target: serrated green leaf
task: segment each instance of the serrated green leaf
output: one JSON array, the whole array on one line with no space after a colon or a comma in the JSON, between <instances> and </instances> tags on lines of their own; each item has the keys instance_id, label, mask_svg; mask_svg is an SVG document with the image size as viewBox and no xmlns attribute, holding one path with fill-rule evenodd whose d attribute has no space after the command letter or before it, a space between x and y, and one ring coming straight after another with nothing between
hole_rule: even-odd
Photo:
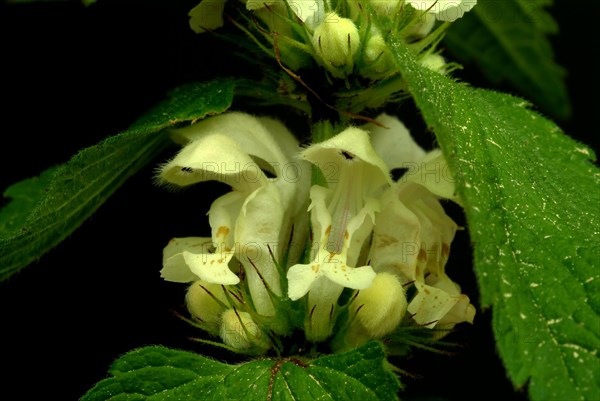
<instances>
[{"instance_id":1,"label":"serrated green leaf","mask_svg":"<svg viewBox=\"0 0 600 401\"><path fill-rule=\"evenodd\" d=\"M315 366L343 371L348 375L357 379L364 383L369 383L368 387L372 389L380 400L393 400L397 399L396 394L400 385L400 383L394 375L381 373L386 369L381 365L387 363L381 347L368 347L364 346L356 350L348 353L327 356L317 359L314 363ZM362 358L357 358L357 351L360 351Z\"/></svg>"},{"instance_id":2,"label":"serrated green leaf","mask_svg":"<svg viewBox=\"0 0 600 401\"><path fill-rule=\"evenodd\" d=\"M600 170L590 162L595 157L592 151L563 134L555 124L529 109L526 101L507 95L473 88L418 66L407 47L399 41L393 41L398 65L426 122L433 130L451 166L458 190L463 200L471 237L475 247L475 266L479 282L482 306L493 305L493 323L498 349L511 379L516 386L528 384L531 400L588 400L600 398L600 365L597 353L600 346L600 232Z\"/></svg>"},{"instance_id":3,"label":"serrated green leaf","mask_svg":"<svg viewBox=\"0 0 600 401\"><path fill-rule=\"evenodd\" d=\"M557 28L555 21L543 8L552 2L548 0L479 0L473 10L451 26L445 38L445 43L450 51L462 62L476 62L490 81L496 84L506 80L543 110L560 118L567 118L571 112L568 93L564 80L565 70L555 63L551 45L545 35L556 32Z\"/></svg>"},{"instance_id":4,"label":"serrated green leaf","mask_svg":"<svg viewBox=\"0 0 600 401\"><path fill-rule=\"evenodd\" d=\"M371 342L350 352L319 358L311 362L295 358L257 360L239 365L230 365L218 362L198 354L155 346L142 348L131 352L118 359L110 370L111 377L100 382L85 395L81 401L160 401L175 400L179 401L214 400L341 400L397 400L399 382L387 367L383 350L379 343Z\"/></svg>"},{"instance_id":5,"label":"serrated green leaf","mask_svg":"<svg viewBox=\"0 0 600 401\"><path fill-rule=\"evenodd\" d=\"M229 108L233 98L234 82L227 79L205 83L188 85L173 91L171 98L161 104L123 133L109 138L94 146L82 150L67 163L57 169L43 192L36 192L37 200L33 208L29 199L26 204L10 203L11 209L23 210L27 208L31 211L23 225L23 216L19 217L17 230L0 236L0 280L4 280L41 256L68 236L80 225L123 183L158 154L170 142L163 130L185 122L203 118L209 114L218 114Z\"/></svg>"}]
</instances>

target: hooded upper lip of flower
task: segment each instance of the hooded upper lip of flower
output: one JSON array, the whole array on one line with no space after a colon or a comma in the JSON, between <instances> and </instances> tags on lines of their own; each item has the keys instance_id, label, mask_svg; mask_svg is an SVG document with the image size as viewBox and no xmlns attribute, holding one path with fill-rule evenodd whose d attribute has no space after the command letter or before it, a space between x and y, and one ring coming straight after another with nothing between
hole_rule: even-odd
<instances>
[{"instance_id":1,"label":"hooded upper lip of flower","mask_svg":"<svg viewBox=\"0 0 600 401\"><path fill-rule=\"evenodd\" d=\"M162 277L169 281L188 282L199 278L207 282L227 285L238 284L239 278L229 269L229 263L234 255L244 267L254 305L259 313L268 315L274 312L265 283L276 295L281 293L279 273L271 256L271 251L277 258L279 250L278 245L291 228L291 219L302 209L308 186L306 182L310 174L303 170L303 163L294 160L293 165L298 168L296 177L284 177L284 168L292 163L291 157L298 149L298 142L280 122L266 118L258 118L240 112L231 112L207 119L195 125L174 132L175 141L186 144L176 157L162 167L159 178L165 182L182 186L210 180L217 180L230 185L233 190L214 201L208 213L212 232L211 239L195 237L174 239L165 247ZM276 178L268 178L261 169L260 164L275 172Z\"/></svg>"}]
</instances>

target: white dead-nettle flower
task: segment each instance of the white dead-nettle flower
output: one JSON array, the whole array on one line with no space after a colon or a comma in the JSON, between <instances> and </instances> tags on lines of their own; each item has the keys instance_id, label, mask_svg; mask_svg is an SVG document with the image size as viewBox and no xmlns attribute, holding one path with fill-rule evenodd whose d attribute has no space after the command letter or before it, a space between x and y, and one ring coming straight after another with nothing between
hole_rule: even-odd
<instances>
[{"instance_id":1,"label":"white dead-nettle flower","mask_svg":"<svg viewBox=\"0 0 600 401\"><path fill-rule=\"evenodd\" d=\"M288 283L288 295L293 300L299 299L308 293L308 305L310 313L305 330L309 339L317 341L325 338L332 332L332 315L338 298L344 287L356 289L364 289L370 286L375 274L370 266L357 266L364 243L370 236L375 218L375 214L379 209L379 202L377 198L383 188L391 184L386 164L376 153L371 145L367 131L354 127L350 127L334 137L323 142L314 144L302 152L301 157L320 167L326 174L327 188L315 185L311 188L310 197L312 202L310 206L313 239L312 260L306 264L297 264L291 267L287 273Z\"/></svg>"},{"instance_id":2,"label":"white dead-nettle flower","mask_svg":"<svg viewBox=\"0 0 600 401\"><path fill-rule=\"evenodd\" d=\"M437 20L451 22L463 16L465 12L470 11L476 4L478 0L406 0L406 3L410 5L417 10L426 12L435 16Z\"/></svg>"},{"instance_id":3,"label":"white dead-nettle flower","mask_svg":"<svg viewBox=\"0 0 600 401\"><path fill-rule=\"evenodd\" d=\"M324 0L242 0L248 10L258 12L261 19L270 26L274 22L281 19L273 14L287 15L288 6L298 19L313 29L323 19L324 13ZM203 0L189 12L189 26L197 33L201 33L214 30L223 26L223 12L225 4L227 0Z\"/></svg>"},{"instance_id":4,"label":"white dead-nettle flower","mask_svg":"<svg viewBox=\"0 0 600 401\"><path fill-rule=\"evenodd\" d=\"M280 122L266 118L257 118L244 113L230 112L204 120L197 124L174 132L174 139L185 145L178 155L162 167L159 177L161 181L179 186L185 186L211 180L220 181L231 186L233 190L215 200L208 213L212 234L211 238L190 237L173 239L164 250L162 276L167 281L188 282L200 279L210 283L229 285L238 284L239 278L229 267L234 256L244 268L253 305L259 314L269 316L276 314L266 284L273 293L281 295L280 276L272 256L279 259L283 251L280 244L286 244L293 220L303 208L307 197L309 173L302 170L304 164L292 159L298 148L298 142ZM269 179L260 167L271 171L277 177Z\"/></svg>"},{"instance_id":5,"label":"white dead-nettle flower","mask_svg":"<svg viewBox=\"0 0 600 401\"><path fill-rule=\"evenodd\" d=\"M388 161L392 166L408 168L408 172L386 191L381 199L382 211L377 215L374 228L370 258L373 269L378 272L389 272L398 275L403 283L413 282L417 290L417 294L410 302L407 309L417 323L427 327L452 328L456 323L473 321L475 310L468 297L460 292L460 287L445 274L445 266L457 227L453 220L446 214L439 201L440 198L451 199L458 203L460 201L454 191L454 183L446 162L440 150L435 150L426 154L410 138L409 131L394 118L386 116L377 120L388 126L395 126L394 131L405 138L405 154L402 163ZM374 126L371 129L374 135L383 129ZM396 153L389 152L388 158L395 157ZM385 144L383 140L376 149Z\"/></svg>"}]
</instances>

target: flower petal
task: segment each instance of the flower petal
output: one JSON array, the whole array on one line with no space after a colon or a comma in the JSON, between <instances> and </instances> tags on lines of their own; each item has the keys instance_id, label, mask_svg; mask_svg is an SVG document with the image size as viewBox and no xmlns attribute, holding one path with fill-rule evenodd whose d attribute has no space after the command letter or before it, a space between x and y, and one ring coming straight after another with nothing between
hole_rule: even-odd
<instances>
[{"instance_id":1,"label":"flower petal","mask_svg":"<svg viewBox=\"0 0 600 401\"><path fill-rule=\"evenodd\" d=\"M395 186L385 192L381 200L381 212L377 215L373 233L372 246L370 257L373 268L378 272L391 272L400 276L404 282L415 280L415 271L421 242L420 235L420 225L418 217L398 199Z\"/></svg>"},{"instance_id":2,"label":"flower petal","mask_svg":"<svg viewBox=\"0 0 600 401\"><path fill-rule=\"evenodd\" d=\"M443 272L443 268L448 258L451 243L454 238L457 228L456 224L445 212L442 206L434 195L422 186L411 182L397 185L399 200L405 204L419 219L420 235L419 250L420 258L427 261L427 270L435 274L439 272Z\"/></svg>"},{"instance_id":3,"label":"flower petal","mask_svg":"<svg viewBox=\"0 0 600 401\"><path fill-rule=\"evenodd\" d=\"M254 157L255 162L260 161L269 166L261 166L272 170L278 177L282 175L282 170L296 153L298 149L298 142L285 126L279 122L267 117L256 117L247 113L235 112L227 112L204 120L185 128L172 130L172 137L175 142L183 145L216 134L224 135L237 144L238 148L242 150L244 154ZM201 160L205 162L221 161L220 158Z\"/></svg>"},{"instance_id":4,"label":"flower petal","mask_svg":"<svg viewBox=\"0 0 600 401\"><path fill-rule=\"evenodd\" d=\"M216 199L212 204L208 213L209 219L209 223L211 227L213 244L217 252L228 251L232 250L235 246L235 236L234 232L236 223L241 209L246 198L245 194L236 191L232 191Z\"/></svg>"},{"instance_id":5,"label":"flower petal","mask_svg":"<svg viewBox=\"0 0 600 401\"><path fill-rule=\"evenodd\" d=\"M419 324L429 328L433 327L459 302L461 295L452 295L440 289L426 285L417 281L414 285L417 287L418 293L409 304L407 309L409 313L414 314L413 319Z\"/></svg>"},{"instance_id":6,"label":"flower petal","mask_svg":"<svg viewBox=\"0 0 600 401\"><path fill-rule=\"evenodd\" d=\"M270 248L276 258L280 255L279 243L286 240L282 236L282 230L285 220L284 210L280 200L278 188L273 185L268 185L257 190L246 198L235 227L236 245L241 249L235 254L244 267L251 297L256 310L261 315L270 316L275 314L275 310L265 283L274 294L281 295L281 288L279 271L271 255Z\"/></svg>"},{"instance_id":7,"label":"flower petal","mask_svg":"<svg viewBox=\"0 0 600 401\"><path fill-rule=\"evenodd\" d=\"M233 252L219 253L215 253L211 254L207 253L197 254L186 251L183 252L183 257L192 272L202 280L211 283L230 285L238 284L240 280L229 268L228 264L233 255Z\"/></svg>"},{"instance_id":8,"label":"flower petal","mask_svg":"<svg viewBox=\"0 0 600 401\"><path fill-rule=\"evenodd\" d=\"M306 295L315 281L321 276L318 266L314 264L297 264L289 268L287 273L288 287L288 297L294 301Z\"/></svg>"},{"instance_id":9,"label":"flower petal","mask_svg":"<svg viewBox=\"0 0 600 401\"><path fill-rule=\"evenodd\" d=\"M365 177L369 178L360 184L365 187L365 192L370 192L369 188L377 188L385 184L391 184L388 167L384 161L372 147L368 133L360 128L350 127L337 135L325 141L312 145L301 153L301 157L318 166L323 172L328 183L333 184L338 182L343 169L350 163L364 163L367 170Z\"/></svg>"},{"instance_id":10,"label":"flower petal","mask_svg":"<svg viewBox=\"0 0 600 401\"><path fill-rule=\"evenodd\" d=\"M312 30L316 28L324 18L325 14L324 0L286 0L289 6L296 16Z\"/></svg>"},{"instance_id":11,"label":"flower petal","mask_svg":"<svg viewBox=\"0 0 600 401\"><path fill-rule=\"evenodd\" d=\"M161 277L167 281L184 283L196 281L198 278L190 269L183 257L183 252L187 250L194 249L200 251L205 250L212 245L212 239L200 237L189 237L185 238L173 238L163 250L163 268L161 271Z\"/></svg>"},{"instance_id":12,"label":"flower petal","mask_svg":"<svg viewBox=\"0 0 600 401\"><path fill-rule=\"evenodd\" d=\"M340 261L337 261L333 258L322 265L325 276L335 283L339 284L345 287L355 289L364 289L370 286L376 275L371 266L351 267Z\"/></svg>"},{"instance_id":13,"label":"flower petal","mask_svg":"<svg viewBox=\"0 0 600 401\"><path fill-rule=\"evenodd\" d=\"M378 126L372 123L365 124L361 127L370 132L372 146L390 169L401 168L407 168L419 162L425 157L426 153L414 140L405 125L396 117L384 113L374 119L386 127Z\"/></svg>"},{"instance_id":14,"label":"flower petal","mask_svg":"<svg viewBox=\"0 0 600 401\"><path fill-rule=\"evenodd\" d=\"M335 321L333 318L339 297L345 287L332 282L325 277L321 276L314 283L308 294L307 306L307 310L310 311L305 322L305 335L308 341L317 342L323 341L331 335Z\"/></svg>"},{"instance_id":15,"label":"flower petal","mask_svg":"<svg viewBox=\"0 0 600 401\"><path fill-rule=\"evenodd\" d=\"M416 168L410 170L399 180L406 182L414 182L423 186L438 197L452 200L461 206L460 199L455 188L455 181L450 170L447 162L440 149L435 149L428 153L419 163L415 164Z\"/></svg>"},{"instance_id":16,"label":"flower petal","mask_svg":"<svg viewBox=\"0 0 600 401\"><path fill-rule=\"evenodd\" d=\"M473 323L476 312L475 307L471 304L468 296L464 294L461 294L459 300L449 312L438 322L438 327L445 328L452 329L456 324L464 322Z\"/></svg>"},{"instance_id":17,"label":"flower petal","mask_svg":"<svg viewBox=\"0 0 600 401\"><path fill-rule=\"evenodd\" d=\"M237 143L225 135L217 134L211 134L194 141L182 149L175 158L162 167L160 178L167 182L181 186L185 186L204 181L217 180L225 183L242 192L251 192L268 182L266 177L257 164L249 157L247 152Z\"/></svg>"},{"instance_id":18,"label":"flower petal","mask_svg":"<svg viewBox=\"0 0 600 401\"><path fill-rule=\"evenodd\" d=\"M347 256L346 263L350 266L355 266L358 262L365 243L372 233L375 221L375 214L380 211L380 204L379 200L372 198L367 198L363 207L357 215L352 217L348 223L347 230L349 237L347 245Z\"/></svg>"},{"instance_id":19,"label":"flower petal","mask_svg":"<svg viewBox=\"0 0 600 401\"><path fill-rule=\"evenodd\" d=\"M331 189L321 187L316 185L313 185L310 190L310 195L311 203L308 210L311 212L311 222L314 239L314 244L320 244L325 236L327 229L332 225L331 216L327 208L326 200L331 192Z\"/></svg>"}]
</instances>

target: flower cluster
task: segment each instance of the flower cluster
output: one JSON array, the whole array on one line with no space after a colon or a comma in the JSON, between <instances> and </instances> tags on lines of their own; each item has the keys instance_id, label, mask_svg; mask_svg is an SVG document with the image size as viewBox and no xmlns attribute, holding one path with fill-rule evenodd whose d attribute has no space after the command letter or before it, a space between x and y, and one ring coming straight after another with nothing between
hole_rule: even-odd
<instances>
[{"instance_id":1,"label":"flower cluster","mask_svg":"<svg viewBox=\"0 0 600 401\"><path fill-rule=\"evenodd\" d=\"M255 36L255 41L264 43L263 49L293 70L308 66L314 61L325 69L331 78L346 79L353 74L372 80L379 80L398 74L387 42L388 36L396 35L413 44L425 64L434 66L435 70L442 72L446 71L444 59L435 53L435 44L449 22L459 19L476 4L476 0L369 0L362 2L354 0L265 0L242 0L247 10L252 11L254 18L245 32ZM189 12L191 28L198 33L214 30L224 25L223 14L226 0L203 0ZM250 32L256 27L256 36Z\"/></svg>"},{"instance_id":2,"label":"flower cluster","mask_svg":"<svg viewBox=\"0 0 600 401\"><path fill-rule=\"evenodd\" d=\"M232 190L214 201L208 213L212 234L210 238L195 237L175 238L164 249L162 277L168 281L191 283L186 298L188 310L198 326L221 339L234 351L260 355L281 343L279 339L297 330L302 330L307 340L314 343L332 340L333 348L342 349L393 333L401 325L449 328L460 322L472 322L475 310L458 286L445 274L445 266L457 226L446 214L438 199L447 198L460 203L440 150L427 153L416 144L403 124L395 118L382 113L373 124L348 127L330 138L302 149L292 134L277 120L231 111L173 132L174 139L184 146L174 158L161 167L160 180L173 185L184 186L215 179L230 185ZM390 170L403 167L408 170L396 183L391 179Z\"/></svg>"}]
</instances>

